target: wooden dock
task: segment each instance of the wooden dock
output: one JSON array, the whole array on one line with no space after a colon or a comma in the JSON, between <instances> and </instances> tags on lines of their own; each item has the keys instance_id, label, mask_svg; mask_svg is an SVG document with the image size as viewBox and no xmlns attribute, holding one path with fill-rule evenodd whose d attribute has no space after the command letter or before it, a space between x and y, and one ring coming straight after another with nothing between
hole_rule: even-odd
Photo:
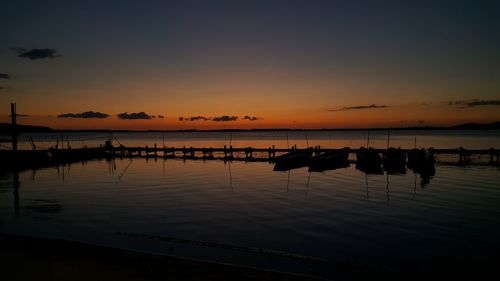
<instances>
[{"instance_id":1,"label":"wooden dock","mask_svg":"<svg viewBox=\"0 0 500 281\"><path fill-rule=\"evenodd\" d=\"M291 148L276 148L273 146L266 148L240 147L225 146L217 148L207 147L159 147L155 145L152 147L147 146L143 147L109 146L104 146L89 148L85 147L81 148L73 148L38 150L0 150L0 168L5 169L10 167L27 168L34 168L81 162L97 159L126 158L135 158L139 157L150 158L171 158L217 160L265 161L272 162L275 157L293 151L302 150L295 146ZM484 159L490 160L482 164L499 165L500 149L480 149L468 150L463 148L453 149L437 149L429 148L428 150L434 155L449 155L456 160L457 164L474 164L473 156L480 156ZM315 154L328 151L333 149L317 146L312 148ZM349 148L349 153L355 154L357 149ZM376 149L381 154L385 149ZM401 149L405 152L409 152L411 149Z\"/></svg>"}]
</instances>

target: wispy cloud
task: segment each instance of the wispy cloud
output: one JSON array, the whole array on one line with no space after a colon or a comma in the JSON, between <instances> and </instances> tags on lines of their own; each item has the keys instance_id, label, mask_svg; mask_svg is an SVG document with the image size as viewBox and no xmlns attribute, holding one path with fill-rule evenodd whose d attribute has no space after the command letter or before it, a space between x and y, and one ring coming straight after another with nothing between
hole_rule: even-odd
<instances>
[{"instance_id":1,"label":"wispy cloud","mask_svg":"<svg viewBox=\"0 0 500 281\"><path fill-rule=\"evenodd\" d=\"M166 117L162 115L158 115L157 117L161 119L164 119Z\"/></svg>"},{"instance_id":2,"label":"wispy cloud","mask_svg":"<svg viewBox=\"0 0 500 281\"><path fill-rule=\"evenodd\" d=\"M9 74L1 73L0 74L0 79L10 79L11 78Z\"/></svg>"},{"instance_id":3,"label":"wispy cloud","mask_svg":"<svg viewBox=\"0 0 500 281\"><path fill-rule=\"evenodd\" d=\"M212 121L221 122L225 122L234 121L238 120L238 117L236 116L232 116L225 115L218 117L214 117L213 116Z\"/></svg>"},{"instance_id":4,"label":"wispy cloud","mask_svg":"<svg viewBox=\"0 0 500 281\"><path fill-rule=\"evenodd\" d=\"M47 48L41 49L36 48L29 50L28 50L24 48L11 48L11 50L18 54L18 57L23 58L27 58L31 60L43 59L47 59L45 58L51 59L56 58L61 56L56 49Z\"/></svg>"},{"instance_id":5,"label":"wispy cloud","mask_svg":"<svg viewBox=\"0 0 500 281\"><path fill-rule=\"evenodd\" d=\"M129 120L146 119L152 119L152 116L149 115L144 112L133 113L129 113L125 112L123 113L117 114L118 118L125 120Z\"/></svg>"},{"instance_id":6,"label":"wispy cloud","mask_svg":"<svg viewBox=\"0 0 500 281\"><path fill-rule=\"evenodd\" d=\"M86 111L88 112L76 113L69 113L61 114L56 117L61 118L82 118L86 119L93 118L103 119L108 117L111 116L105 113L90 111Z\"/></svg>"},{"instance_id":7,"label":"wispy cloud","mask_svg":"<svg viewBox=\"0 0 500 281\"><path fill-rule=\"evenodd\" d=\"M500 105L500 100L487 100L473 99L471 100L467 100L451 101L447 104L450 106L455 106L455 107L463 109L464 108L468 108L480 106L496 106Z\"/></svg>"},{"instance_id":8,"label":"wispy cloud","mask_svg":"<svg viewBox=\"0 0 500 281\"><path fill-rule=\"evenodd\" d=\"M198 116L194 116L192 117L179 117L179 120L182 121L207 121L212 119L210 117Z\"/></svg>"},{"instance_id":9,"label":"wispy cloud","mask_svg":"<svg viewBox=\"0 0 500 281\"><path fill-rule=\"evenodd\" d=\"M369 105L364 105L345 107L337 109L331 109L327 111L333 112L342 111L356 110L375 109L382 108L386 108L389 106L385 105L380 105L373 104Z\"/></svg>"}]
</instances>

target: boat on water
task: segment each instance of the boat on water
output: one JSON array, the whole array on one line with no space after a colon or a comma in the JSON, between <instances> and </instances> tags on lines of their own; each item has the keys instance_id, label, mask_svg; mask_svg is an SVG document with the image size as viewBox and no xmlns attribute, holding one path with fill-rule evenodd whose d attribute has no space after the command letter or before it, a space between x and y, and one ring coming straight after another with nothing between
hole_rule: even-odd
<instances>
[{"instance_id":1,"label":"boat on water","mask_svg":"<svg viewBox=\"0 0 500 281\"><path fill-rule=\"evenodd\" d=\"M383 158L383 164L384 170L388 172L388 173L392 173L405 174L406 172L406 161L407 157L405 152L399 148L390 147L382 152Z\"/></svg>"},{"instance_id":2,"label":"boat on water","mask_svg":"<svg viewBox=\"0 0 500 281\"><path fill-rule=\"evenodd\" d=\"M431 178L435 175L436 172L434 164L435 164L435 159L433 154L431 151L424 149L415 149L410 150L407 154L408 158L408 168L414 170L414 172L421 175L422 179L422 186L429 182Z\"/></svg>"},{"instance_id":3,"label":"boat on water","mask_svg":"<svg viewBox=\"0 0 500 281\"><path fill-rule=\"evenodd\" d=\"M350 148L346 147L342 149L334 149L325 151L318 154L312 157L309 169L311 171L322 171L348 167L349 165L348 159L349 153L349 149Z\"/></svg>"},{"instance_id":4,"label":"boat on water","mask_svg":"<svg viewBox=\"0 0 500 281\"><path fill-rule=\"evenodd\" d=\"M407 152L408 160L408 167L411 168L420 168L433 167L435 163L435 159L433 154L427 150L422 148L423 149L418 149L416 148L411 150Z\"/></svg>"},{"instance_id":5,"label":"boat on water","mask_svg":"<svg viewBox=\"0 0 500 281\"><path fill-rule=\"evenodd\" d=\"M313 148L309 148L305 149L296 149L288 153L275 157L273 160L275 164L274 169L276 171L284 171L296 168L308 166L310 163L313 152Z\"/></svg>"},{"instance_id":6,"label":"boat on water","mask_svg":"<svg viewBox=\"0 0 500 281\"><path fill-rule=\"evenodd\" d=\"M370 148L360 147L356 152L357 164L358 166L375 167L380 167L382 164L382 159L378 152L373 148L369 147Z\"/></svg>"}]
</instances>

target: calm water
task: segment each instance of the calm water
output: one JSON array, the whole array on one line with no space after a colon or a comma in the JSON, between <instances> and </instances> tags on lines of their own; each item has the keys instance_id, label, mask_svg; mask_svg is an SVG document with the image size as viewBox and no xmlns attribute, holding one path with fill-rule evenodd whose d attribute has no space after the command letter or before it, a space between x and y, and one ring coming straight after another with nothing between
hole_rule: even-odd
<instances>
[{"instance_id":1,"label":"calm water","mask_svg":"<svg viewBox=\"0 0 500 281\"><path fill-rule=\"evenodd\" d=\"M285 148L292 145L303 147L320 145L324 147L333 147L338 148L347 146L355 148L367 144L368 134L370 138L370 146L383 148L387 146L387 131L312 131L308 132L292 131L290 132L169 132L164 133L158 132L116 132L112 134L116 144L120 143L126 146L152 146L156 144L160 147L164 145L169 147L173 146L178 147L186 146L201 147L220 147L231 144L235 147L241 147L250 146L264 148L274 145L278 148ZM483 130L479 131L455 130L444 130L415 131L410 130L406 131L392 131L390 137L391 146L406 148L413 148L416 142L416 147L453 148L464 147L470 149L485 149L493 147L500 148L500 130ZM56 145L57 141L63 139L66 148L68 141L71 147L98 146L104 143L109 137L109 133L78 133L65 133L23 134L19 136L21 148L31 149L30 137L38 148L47 148ZM9 135L0 135L0 139L9 139ZM1 147L5 148L9 147L8 143L0 143Z\"/></svg>"},{"instance_id":2,"label":"calm water","mask_svg":"<svg viewBox=\"0 0 500 281\"><path fill-rule=\"evenodd\" d=\"M287 172L274 172L271 164L263 162L234 162L169 159L133 159L118 159L114 162L96 161L63 167L21 172L19 176L20 186L16 194L13 185L13 174L0 174L0 231L46 237L60 238L145 251L312 274L327 277L334 277L327 264L306 258L301 259L251 253L251 249L262 248L322 259L383 266L389 268L420 270L439 266L442 261L468 262L472 259L498 263L500 228L500 171L498 167L482 166L463 167L440 165L436 166L436 174L427 182L410 170L404 175L366 175L352 167L320 173L309 173L306 167ZM477 145L477 139L487 147L493 146L499 135L493 134L482 139L477 136L459 136L463 139L471 138L470 146ZM436 141L448 138L449 143L456 137L431 134L428 138ZM123 141L139 143L146 140L141 135ZM225 248L225 244L247 247L239 250ZM394 138L413 139L410 134ZM203 245L199 242L220 243ZM214 142L222 141L219 136Z\"/></svg>"}]
</instances>

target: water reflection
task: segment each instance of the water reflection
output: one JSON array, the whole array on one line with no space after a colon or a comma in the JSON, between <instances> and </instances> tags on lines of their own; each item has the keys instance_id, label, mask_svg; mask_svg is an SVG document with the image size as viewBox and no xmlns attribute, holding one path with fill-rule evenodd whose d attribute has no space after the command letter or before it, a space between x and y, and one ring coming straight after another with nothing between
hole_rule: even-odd
<instances>
[{"instance_id":1,"label":"water reflection","mask_svg":"<svg viewBox=\"0 0 500 281\"><path fill-rule=\"evenodd\" d=\"M271 163L211 160L213 161L172 159L130 159L103 160L44 169L5 174L0 179L0 195L0 231L23 232L34 235L61 236L107 245L137 248L148 251L163 252L164 248L152 242L129 240L120 245L113 233L137 233L148 236L169 237L229 245L240 245L250 248L276 249L308 256L383 265L393 265L403 262L407 265L435 256L448 257L467 244L466 254L471 249L485 249L484 244L475 241L497 241L492 239L498 235L500 191L496 187L498 179L498 170L486 167L459 168L437 165L433 171L411 170L397 174L381 170L375 172L352 166L346 168L314 172L304 168L275 172ZM176 255L198 258L202 255L198 249L181 250L176 245ZM246 263L248 259L231 256L222 262ZM305 271L310 267L303 265L291 269ZM471 239L479 231L483 239Z\"/></svg>"},{"instance_id":2,"label":"water reflection","mask_svg":"<svg viewBox=\"0 0 500 281\"><path fill-rule=\"evenodd\" d=\"M37 199L26 199L24 200L23 201L23 209L31 210L42 213L55 213L60 212L62 208L61 204L59 204L59 202L55 200Z\"/></svg>"}]
</instances>

